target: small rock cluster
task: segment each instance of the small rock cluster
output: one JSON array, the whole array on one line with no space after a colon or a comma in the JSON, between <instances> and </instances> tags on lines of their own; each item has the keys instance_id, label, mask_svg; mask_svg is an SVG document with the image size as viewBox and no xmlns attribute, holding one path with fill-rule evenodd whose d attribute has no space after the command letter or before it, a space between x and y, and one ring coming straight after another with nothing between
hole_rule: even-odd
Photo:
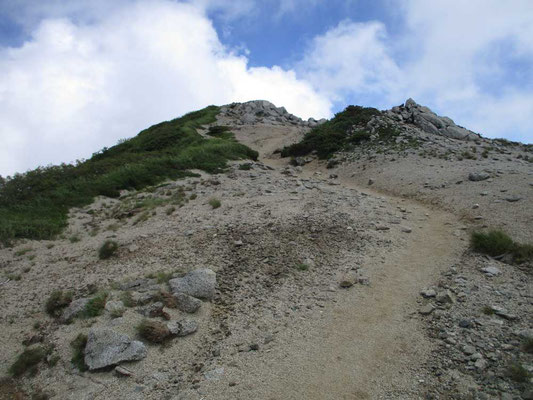
<instances>
[{"instance_id":1,"label":"small rock cluster","mask_svg":"<svg viewBox=\"0 0 533 400\"><path fill-rule=\"evenodd\" d=\"M447 117L440 117L427 107L419 105L412 99L408 99L404 105L397 106L386 112L387 115L400 122L404 122L413 124L425 132L438 135L442 135L450 138L462 140L471 140L480 139L479 135L455 124L453 120Z\"/></svg>"},{"instance_id":2,"label":"small rock cluster","mask_svg":"<svg viewBox=\"0 0 533 400\"><path fill-rule=\"evenodd\" d=\"M491 260L467 253L463 258L461 267L454 266L444 273L438 286L421 290L421 306L418 312L427 323L429 335L437 341L438 350L434 354L426 367L433 372L435 381L429 391L428 398L511 399L531 399L533 364L533 356L526 346L533 338L530 315L531 291L527 275L508 265Z\"/></svg>"},{"instance_id":3,"label":"small rock cluster","mask_svg":"<svg viewBox=\"0 0 533 400\"><path fill-rule=\"evenodd\" d=\"M237 125L250 125L262 123L272 125L295 125L307 127L315 127L322 123L326 122L326 119L317 120L310 118L306 121L292 114L288 113L284 107L277 107L273 104L264 100L257 100L244 103L235 103L221 107L221 114L234 118Z\"/></svg>"}]
</instances>

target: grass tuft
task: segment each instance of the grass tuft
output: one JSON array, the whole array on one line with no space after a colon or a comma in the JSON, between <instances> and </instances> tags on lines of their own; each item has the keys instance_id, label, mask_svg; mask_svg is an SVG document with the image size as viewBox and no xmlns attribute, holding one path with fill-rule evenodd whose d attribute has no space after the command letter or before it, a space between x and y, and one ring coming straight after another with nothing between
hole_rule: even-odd
<instances>
[{"instance_id":1,"label":"grass tuft","mask_svg":"<svg viewBox=\"0 0 533 400\"><path fill-rule=\"evenodd\" d=\"M104 259L109 259L115 253L118 248L118 246L117 242L110 240L106 240L99 249L99 258L103 260Z\"/></svg>"},{"instance_id":2,"label":"grass tuft","mask_svg":"<svg viewBox=\"0 0 533 400\"><path fill-rule=\"evenodd\" d=\"M527 382L530 378L530 374L527 369L522 366L522 365L518 363L513 363L515 364L510 365L507 371L507 373L510 379L516 382Z\"/></svg>"},{"instance_id":3,"label":"grass tuft","mask_svg":"<svg viewBox=\"0 0 533 400\"><path fill-rule=\"evenodd\" d=\"M84 318L90 318L98 316L102 314L106 304L108 296L107 292L100 292L90 299L86 305L83 314Z\"/></svg>"},{"instance_id":4,"label":"grass tuft","mask_svg":"<svg viewBox=\"0 0 533 400\"><path fill-rule=\"evenodd\" d=\"M155 343L161 343L170 337L170 332L167 326L162 322L145 319L137 326L137 331L140 336L150 342Z\"/></svg>"},{"instance_id":5,"label":"grass tuft","mask_svg":"<svg viewBox=\"0 0 533 400\"><path fill-rule=\"evenodd\" d=\"M216 209L220 207L221 205L221 201L219 199L215 198L211 198L208 203L213 208L211 209Z\"/></svg>"},{"instance_id":6,"label":"grass tuft","mask_svg":"<svg viewBox=\"0 0 533 400\"><path fill-rule=\"evenodd\" d=\"M533 260L533 245L529 244L521 244L514 241L504 232L500 230L492 230L488 232L482 232L476 231L471 234L471 245L473 250L477 252L487 254L494 257L506 254L510 254L513 258L513 262L519 264L523 262Z\"/></svg>"},{"instance_id":7,"label":"grass tuft","mask_svg":"<svg viewBox=\"0 0 533 400\"><path fill-rule=\"evenodd\" d=\"M46 302L45 307L46 312L50 315L56 317L59 315L60 311L69 305L72 301L73 296L71 292L64 292L60 290L55 290L50 296Z\"/></svg>"},{"instance_id":8,"label":"grass tuft","mask_svg":"<svg viewBox=\"0 0 533 400\"><path fill-rule=\"evenodd\" d=\"M88 338L86 334L79 333L75 339L71 341L70 345L73 350L73 354L71 360L72 363L81 371L86 371L88 368L85 362L85 349L87 342Z\"/></svg>"},{"instance_id":9,"label":"grass tuft","mask_svg":"<svg viewBox=\"0 0 533 400\"><path fill-rule=\"evenodd\" d=\"M9 371L10 374L17 377L22 375L28 371L35 372L37 366L40 362L44 360L48 353L44 347L38 346L36 347L28 348L23 351L17 358L14 363L10 366Z\"/></svg>"}]
</instances>

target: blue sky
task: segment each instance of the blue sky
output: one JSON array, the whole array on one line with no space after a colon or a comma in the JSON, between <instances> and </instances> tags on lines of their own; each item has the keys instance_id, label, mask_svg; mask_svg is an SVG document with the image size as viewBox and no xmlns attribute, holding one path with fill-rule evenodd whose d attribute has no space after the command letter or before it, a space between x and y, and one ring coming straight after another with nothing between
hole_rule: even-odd
<instances>
[{"instance_id":1,"label":"blue sky","mask_svg":"<svg viewBox=\"0 0 533 400\"><path fill-rule=\"evenodd\" d=\"M0 121L0 141L0 175L7 175L44 165L86 158L104 146L114 145L118 139L132 136L147 126L208 105L256 99L267 99L302 117L328 117L351 103L385 109L402 103L410 97L465 126L486 136L533 142L530 119L533 114L533 3L529 0L469 0L219 0L4 0L0 0Z\"/></svg>"}]
</instances>

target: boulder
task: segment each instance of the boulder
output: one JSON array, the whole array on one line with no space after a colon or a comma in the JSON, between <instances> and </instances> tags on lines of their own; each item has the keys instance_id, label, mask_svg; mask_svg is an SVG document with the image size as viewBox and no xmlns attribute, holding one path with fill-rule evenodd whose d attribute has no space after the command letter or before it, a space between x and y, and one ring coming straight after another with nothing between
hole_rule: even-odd
<instances>
[{"instance_id":1,"label":"boulder","mask_svg":"<svg viewBox=\"0 0 533 400\"><path fill-rule=\"evenodd\" d=\"M197 269L180 278L171 279L169 282L170 287L173 294L182 293L198 298L210 300L214 297L216 284L216 273L209 269Z\"/></svg>"},{"instance_id":2,"label":"boulder","mask_svg":"<svg viewBox=\"0 0 533 400\"><path fill-rule=\"evenodd\" d=\"M188 313L194 313L202 306L202 301L194 297L188 295L184 293L175 293L174 296L176 300L177 304L177 308L181 311Z\"/></svg>"},{"instance_id":3,"label":"boulder","mask_svg":"<svg viewBox=\"0 0 533 400\"><path fill-rule=\"evenodd\" d=\"M129 361L136 361L145 358L147 354L147 350L145 346L142 342L132 340L126 335L118 333L110 329L102 328L94 328L89 331L87 343L85 350L85 363L90 370L94 370L116 365L122 362Z\"/></svg>"}]
</instances>

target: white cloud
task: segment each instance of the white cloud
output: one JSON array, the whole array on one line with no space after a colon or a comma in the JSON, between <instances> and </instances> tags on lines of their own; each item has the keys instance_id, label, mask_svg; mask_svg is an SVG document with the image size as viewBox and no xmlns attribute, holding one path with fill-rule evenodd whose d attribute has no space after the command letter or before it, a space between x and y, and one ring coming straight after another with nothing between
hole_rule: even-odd
<instances>
[{"instance_id":1,"label":"white cloud","mask_svg":"<svg viewBox=\"0 0 533 400\"><path fill-rule=\"evenodd\" d=\"M74 24L68 19L45 19L22 47L0 49L0 139L3 145L0 149L0 173L4 175L43 165L85 157L105 146L113 145L120 138L131 136L147 126L211 104L221 104L263 97L302 117L323 116L330 114L331 104L315 92L309 84L297 78L294 72L278 68L249 68L245 57L233 54L221 44L213 27L203 12L194 6L163 1L135 4L90 24Z\"/></svg>"},{"instance_id":2,"label":"white cloud","mask_svg":"<svg viewBox=\"0 0 533 400\"><path fill-rule=\"evenodd\" d=\"M311 43L305 56L298 64L298 71L317 88L320 92L337 101L341 101L347 96L358 98L378 97L388 94L391 88L399 81L400 71L394 60L389 54L385 42L387 37L385 27L381 22L358 23L343 21L339 25L320 36L315 37Z\"/></svg>"},{"instance_id":3,"label":"white cloud","mask_svg":"<svg viewBox=\"0 0 533 400\"><path fill-rule=\"evenodd\" d=\"M386 108L404 101L409 97L455 119L459 123L490 137L503 136L533 143L533 134L528 120L533 113L533 3L529 0L516 0L510 3L497 0L473 0L466 2L462 0L410 0L406 2L393 1L390 5L403 20L403 26L395 28L395 37L388 36L385 25L377 21L362 23L345 21L311 41L307 53L297 68L300 74L311 82L317 90L336 102L345 104L349 102ZM523 69L519 78L512 79L519 67Z\"/></svg>"}]
</instances>

